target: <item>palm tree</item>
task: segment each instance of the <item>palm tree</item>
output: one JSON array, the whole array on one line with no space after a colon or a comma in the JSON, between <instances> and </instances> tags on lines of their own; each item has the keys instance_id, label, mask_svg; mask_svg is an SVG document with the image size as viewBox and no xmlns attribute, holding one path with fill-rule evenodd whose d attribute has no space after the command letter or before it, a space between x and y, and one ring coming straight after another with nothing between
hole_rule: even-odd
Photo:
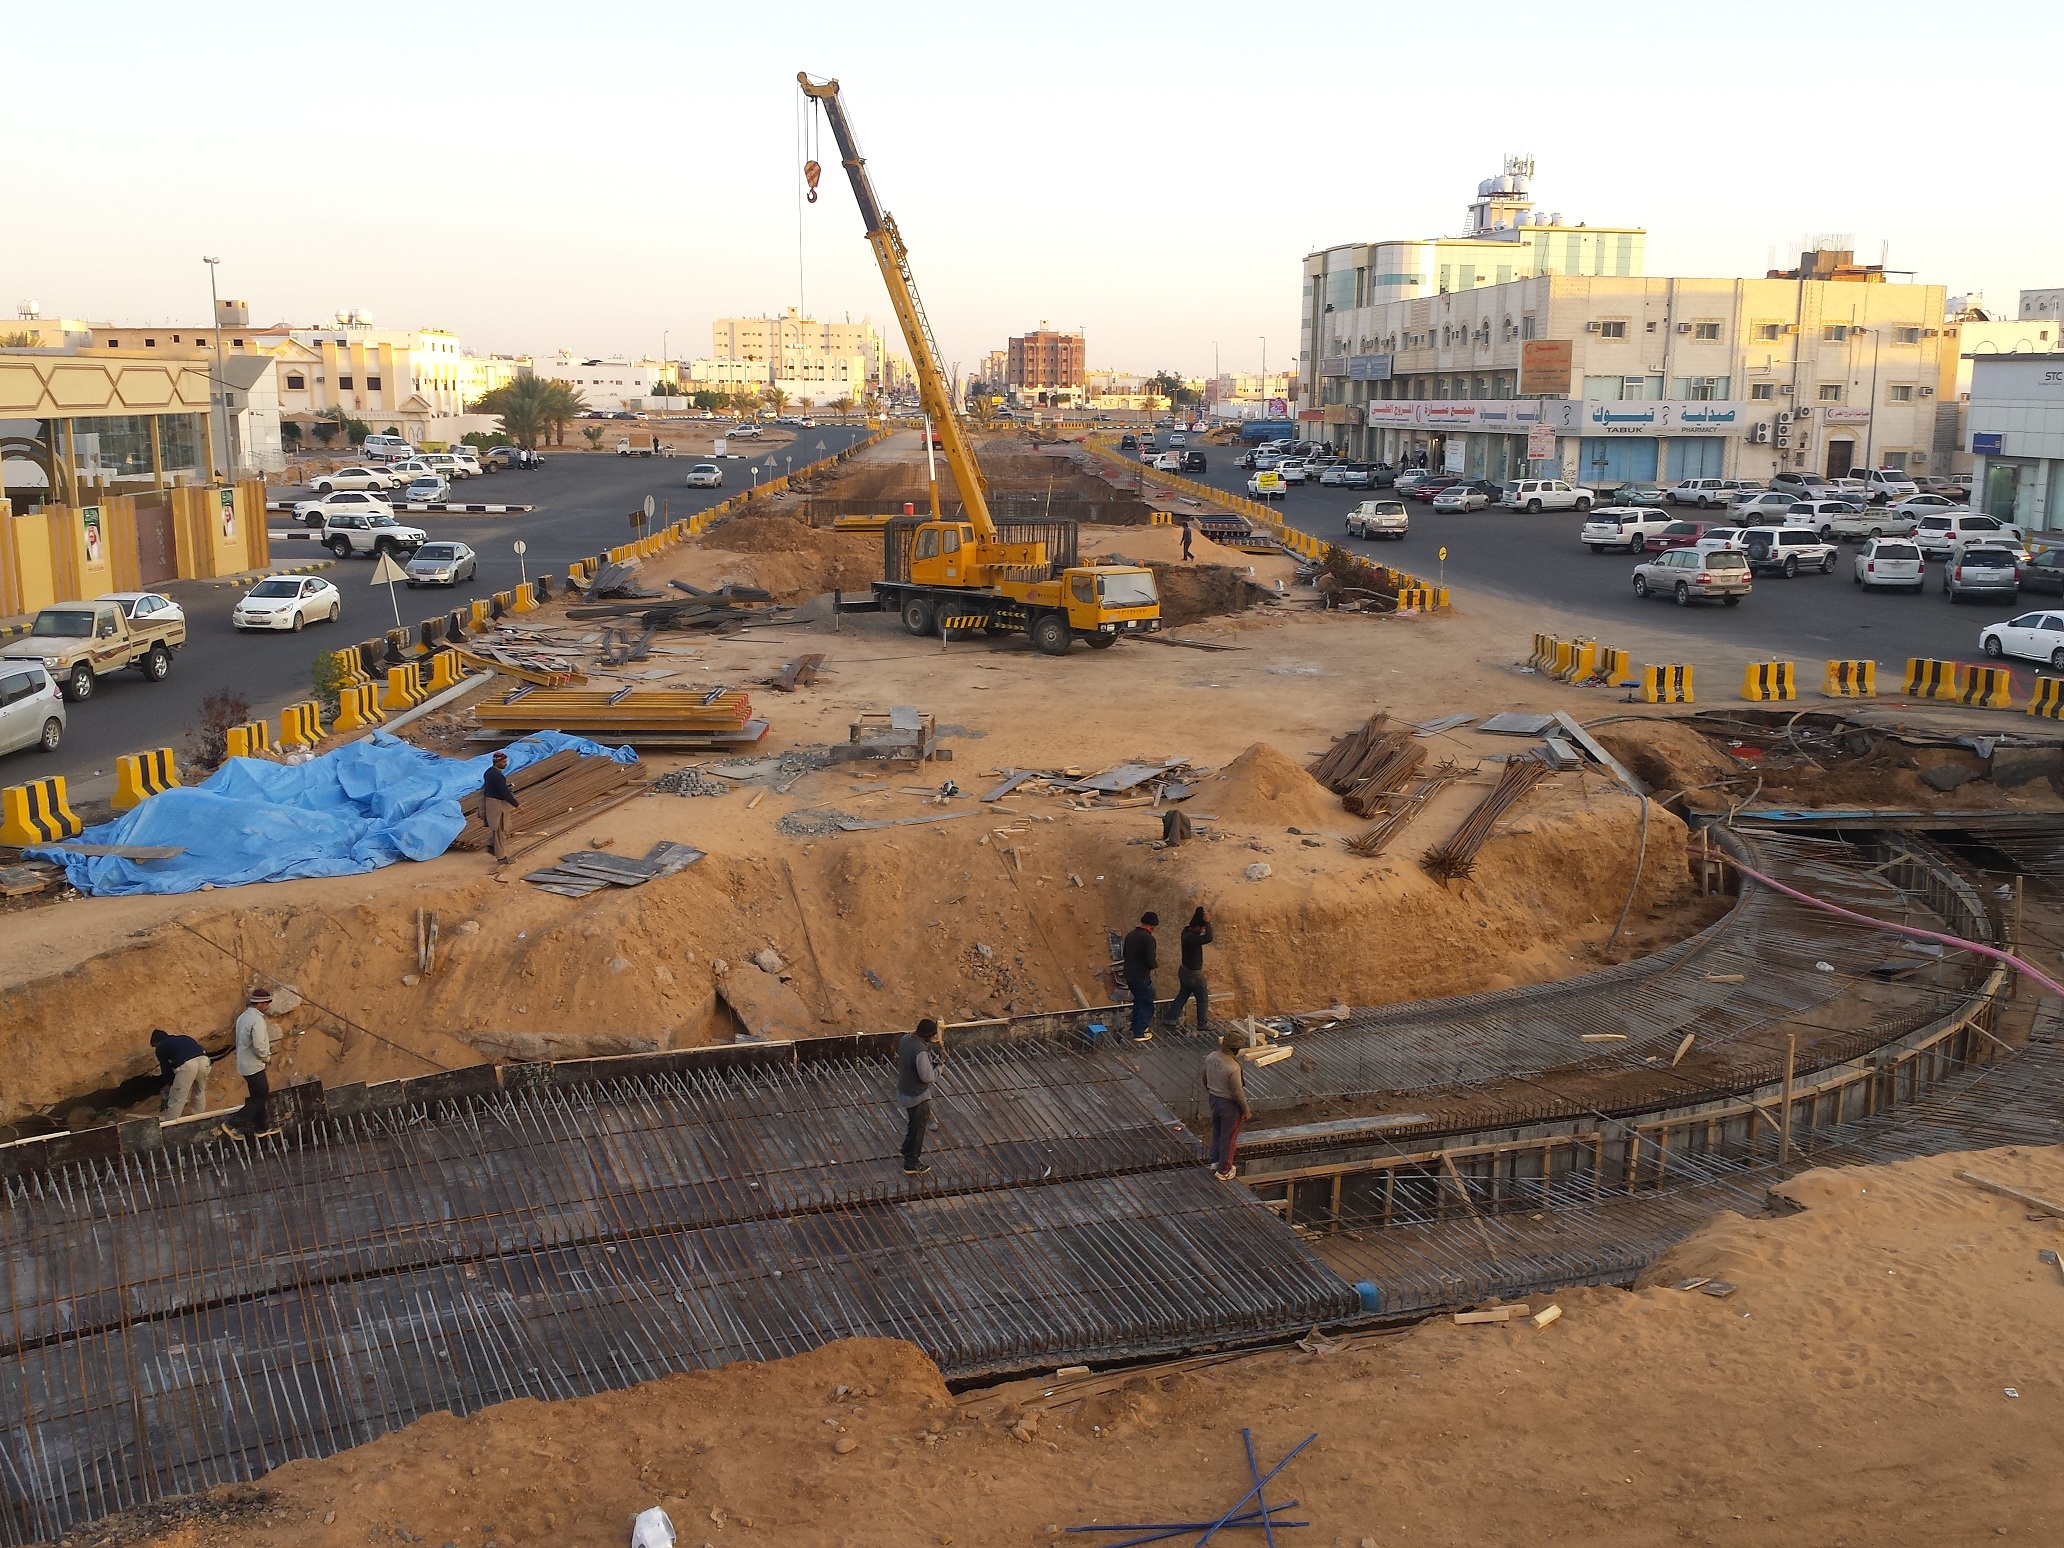
<instances>
[{"instance_id":1,"label":"palm tree","mask_svg":"<svg viewBox=\"0 0 2064 1548\"><path fill-rule=\"evenodd\" d=\"M495 415L501 420L502 431L521 448L534 449L554 421L553 410L555 404L552 389L556 384L531 376L519 376L486 394L469 406L470 411Z\"/></svg>"},{"instance_id":2,"label":"palm tree","mask_svg":"<svg viewBox=\"0 0 2064 1548\"><path fill-rule=\"evenodd\" d=\"M832 406L841 418L849 416L854 406L854 401L849 395L842 395L835 399Z\"/></svg>"},{"instance_id":3,"label":"palm tree","mask_svg":"<svg viewBox=\"0 0 2064 1548\"><path fill-rule=\"evenodd\" d=\"M563 445L566 427L588 407L584 395L576 388L562 379L554 379L547 383L544 404L545 418L551 429L554 445Z\"/></svg>"},{"instance_id":4,"label":"palm tree","mask_svg":"<svg viewBox=\"0 0 2064 1548\"><path fill-rule=\"evenodd\" d=\"M788 395L781 389L775 386L769 386L762 391L761 396L762 400L778 414L782 411L788 401Z\"/></svg>"}]
</instances>

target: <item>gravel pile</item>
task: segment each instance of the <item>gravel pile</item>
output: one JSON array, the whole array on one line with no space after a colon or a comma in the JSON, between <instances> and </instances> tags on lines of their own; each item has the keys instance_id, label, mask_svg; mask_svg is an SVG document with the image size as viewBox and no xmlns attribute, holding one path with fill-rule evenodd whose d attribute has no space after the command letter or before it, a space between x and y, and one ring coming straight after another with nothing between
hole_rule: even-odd
<instances>
[{"instance_id":1,"label":"gravel pile","mask_svg":"<svg viewBox=\"0 0 2064 1548\"><path fill-rule=\"evenodd\" d=\"M730 793L732 786L724 781L707 778L697 768L689 767L668 772L654 781L652 788L658 792L690 797L697 796L720 796Z\"/></svg>"},{"instance_id":2,"label":"gravel pile","mask_svg":"<svg viewBox=\"0 0 2064 1548\"><path fill-rule=\"evenodd\" d=\"M776 823L777 831L789 836L800 837L826 836L843 832L842 823L855 820L846 814L834 810L805 808L784 815Z\"/></svg>"}]
</instances>

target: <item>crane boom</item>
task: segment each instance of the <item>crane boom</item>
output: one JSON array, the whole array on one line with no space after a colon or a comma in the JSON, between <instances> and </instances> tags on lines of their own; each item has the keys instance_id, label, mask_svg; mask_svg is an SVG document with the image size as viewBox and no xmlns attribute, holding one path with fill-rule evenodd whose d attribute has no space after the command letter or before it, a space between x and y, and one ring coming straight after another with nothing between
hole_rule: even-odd
<instances>
[{"instance_id":1,"label":"crane boom","mask_svg":"<svg viewBox=\"0 0 2064 1548\"><path fill-rule=\"evenodd\" d=\"M837 79L814 83L804 71L796 77L803 92L824 110L846 170L917 377L921 404L937 434L961 495L967 517L982 544L994 543L999 534L989 511L980 468L964 436L931 329L911 274L907 249L892 217L882 209L840 98Z\"/></svg>"}]
</instances>

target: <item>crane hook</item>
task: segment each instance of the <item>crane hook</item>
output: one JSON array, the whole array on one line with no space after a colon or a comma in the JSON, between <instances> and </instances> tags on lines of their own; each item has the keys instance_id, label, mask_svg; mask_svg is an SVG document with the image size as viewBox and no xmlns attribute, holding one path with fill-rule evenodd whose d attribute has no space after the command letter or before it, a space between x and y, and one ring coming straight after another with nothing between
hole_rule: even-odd
<instances>
[{"instance_id":1,"label":"crane hook","mask_svg":"<svg viewBox=\"0 0 2064 1548\"><path fill-rule=\"evenodd\" d=\"M821 174L820 164L814 160L810 160L805 163L803 171L807 189L807 200L812 203L817 202L818 196L817 187Z\"/></svg>"}]
</instances>

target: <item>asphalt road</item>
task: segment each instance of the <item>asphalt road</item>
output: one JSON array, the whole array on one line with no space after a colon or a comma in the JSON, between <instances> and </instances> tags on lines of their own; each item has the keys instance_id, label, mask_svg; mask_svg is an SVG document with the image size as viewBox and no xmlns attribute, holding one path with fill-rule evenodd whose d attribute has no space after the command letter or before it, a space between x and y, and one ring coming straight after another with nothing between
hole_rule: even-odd
<instances>
[{"instance_id":1,"label":"asphalt road","mask_svg":"<svg viewBox=\"0 0 2064 1548\"><path fill-rule=\"evenodd\" d=\"M1615 624L1671 631L1695 642L1719 642L1761 657L1796 659L1818 679L1818 662L1827 659L1870 659L1902 666L1909 655L1979 663L1981 627L2057 599L2031 595L2019 604L1977 599L1953 603L1940 592L1940 564L1928 566L1928 588L1921 594L1861 589L1852 583L1853 544L1842 543L1835 573L1755 578L1752 595L1739 608L1677 607L1664 600L1634 598L1630 583L1636 559L1622 552L1596 556L1577 539L1583 518L1572 512L1520 513L1495 509L1469 513L1436 513L1429 504L1407 500L1411 529L1404 541L1347 538L1344 514L1370 492L1293 485L1275 505L1288 525L1381 562L1395 564L1434 584L1465 587L1593 620L1585 630L1611 644ZM1205 484L1243 494L1248 473L1234 466L1237 449L1209 447ZM1541 632L1557 632L1558 621L1544 615Z\"/></svg>"},{"instance_id":2,"label":"asphalt road","mask_svg":"<svg viewBox=\"0 0 2064 1548\"><path fill-rule=\"evenodd\" d=\"M342 592L344 612L337 625L314 624L299 634L237 634L228 618L245 587L181 581L162 587L187 613L188 639L165 682L153 685L130 671L102 680L89 703L69 706L65 741L55 756L26 751L0 758L0 782L62 774L81 799L110 792L116 756L155 747L181 745L206 696L227 687L247 698L257 718L308 696L315 655L372 637L394 626L395 614L384 589L370 589L371 561L351 558L319 572ZM756 463L763 479L786 471L790 455L798 464L842 449L865 436L862 426L824 426L797 431L794 442L723 461L727 486L722 490L688 489L683 479L698 458L627 458L589 453L548 454L537 471L490 473L461 482L454 495L474 503L537 505L532 513L501 517L396 513L437 540L462 540L479 553L479 571L473 582L448 590L394 588L402 624L409 625L518 583L520 570L534 578L631 538L627 515L652 494L676 518L712 506L748 483ZM300 531L285 512L272 514L274 567L327 562L331 556L312 541L278 538L281 532ZM511 546L519 537L528 547L520 563Z\"/></svg>"}]
</instances>

